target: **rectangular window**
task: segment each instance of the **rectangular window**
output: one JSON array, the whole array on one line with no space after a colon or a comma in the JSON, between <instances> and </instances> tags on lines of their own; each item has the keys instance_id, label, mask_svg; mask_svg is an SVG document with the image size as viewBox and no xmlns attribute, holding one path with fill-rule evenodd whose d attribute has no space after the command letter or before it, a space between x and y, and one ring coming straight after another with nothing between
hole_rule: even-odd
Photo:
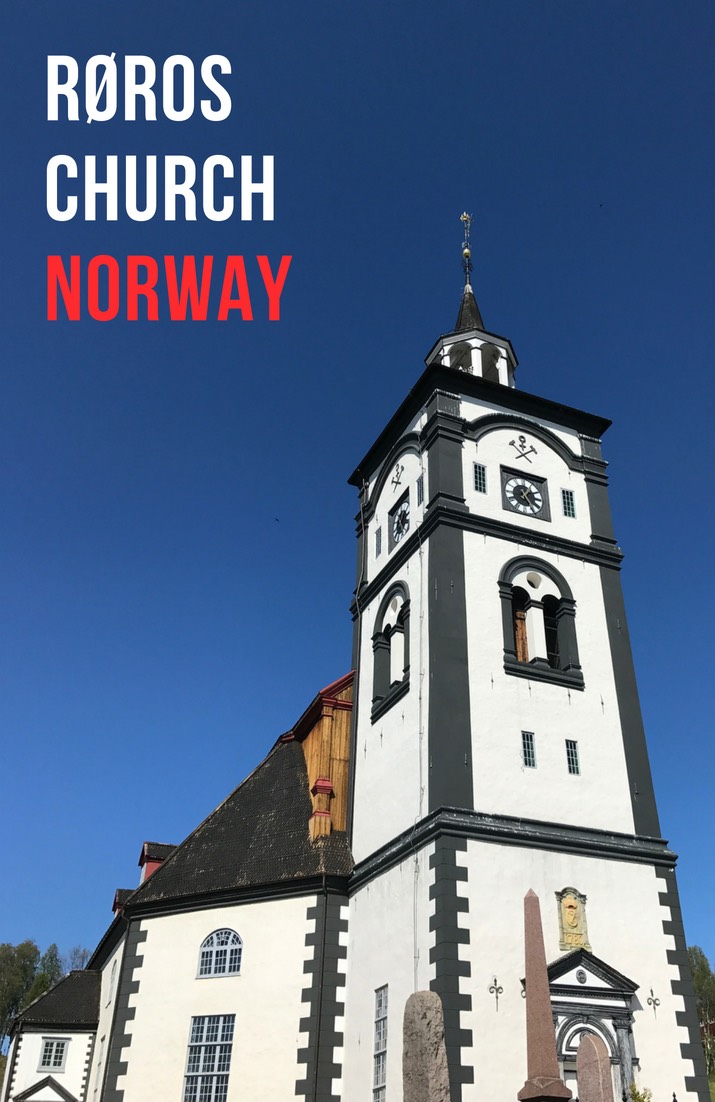
<instances>
[{"instance_id":1,"label":"rectangular window","mask_svg":"<svg viewBox=\"0 0 715 1102\"><path fill-rule=\"evenodd\" d=\"M568 770L569 774L576 775L580 775L580 768L578 752L578 744L576 740L565 739Z\"/></svg>"},{"instance_id":2,"label":"rectangular window","mask_svg":"<svg viewBox=\"0 0 715 1102\"><path fill-rule=\"evenodd\" d=\"M41 1069L48 1069L56 1072L64 1069L65 1060L68 1043L68 1039L57 1039L43 1038L43 1043L39 1068Z\"/></svg>"},{"instance_id":3,"label":"rectangular window","mask_svg":"<svg viewBox=\"0 0 715 1102\"><path fill-rule=\"evenodd\" d=\"M375 556L378 557L381 555L382 547L382 530L380 525L376 530L375 535Z\"/></svg>"},{"instance_id":4,"label":"rectangular window","mask_svg":"<svg viewBox=\"0 0 715 1102\"><path fill-rule=\"evenodd\" d=\"M486 467L479 463L474 463L474 489L478 492L486 494L487 490Z\"/></svg>"},{"instance_id":5,"label":"rectangular window","mask_svg":"<svg viewBox=\"0 0 715 1102\"><path fill-rule=\"evenodd\" d=\"M97 1059L93 1097L95 1099L97 1098L101 1082L101 1075L103 1064L104 1053L106 1034L100 1040Z\"/></svg>"},{"instance_id":6,"label":"rectangular window","mask_svg":"<svg viewBox=\"0 0 715 1102\"><path fill-rule=\"evenodd\" d=\"M386 1092L387 1022L388 988L386 985L375 990L374 1062L373 1067L373 1102L385 1102Z\"/></svg>"},{"instance_id":7,"label":"rectangular window","mask_svg":"<svg viewBox=\"0 0 715 1102\"><path fill-rule=\"evenodd\" d=\"M567 489L562 489L561 491L563 514L565 517L572 518L576 518L575 501L574 491Z\"/></svg>"},{"instance_id":8,"label":"rectangular window","mask_svg":"<svg viewBox=\"0 0 715 1102\"><path fill-rule=\"evenodd\" d=\"M424 479L423 475L419 475L417 482L417 504L418 506L422 504L424 500Z\"/></svg>"},{"instance_id":9,"label":"rectangular window","mask_svg":"<svg viewBox=\"0 0 715 1102\"><path fill-rule=\"evenodd\" d=\"M184 1087L183 1102L226 1102L235 1019L235 1015L211 1015L192 1018Z\"/></svg>"},{"instance_id":10,"label":"rectangular window","mask_svg":"<svg viewBox=\"0 0 715 1102\"><path fill-rule=\"evenodd\" d=\"M535 737L533 732L527 731L522 731L522 758L524 767L532 768L536 768L535 741Z\"/></svg>"}]
</instances>

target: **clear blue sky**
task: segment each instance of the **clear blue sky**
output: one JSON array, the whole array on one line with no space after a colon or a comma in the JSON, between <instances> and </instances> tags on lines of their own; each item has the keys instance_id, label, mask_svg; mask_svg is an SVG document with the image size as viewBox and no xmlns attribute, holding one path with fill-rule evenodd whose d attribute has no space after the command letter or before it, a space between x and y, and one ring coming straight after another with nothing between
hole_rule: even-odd
<instances>
[{"instance_id":1,"label":"clear blue sky","mask_svg":"<svg viewBox=\"0 0 715 1102\"><path fill-rule=\"evenodd\" d=\"M461 288L461 210L474 212L474 284L486 325L515 343L521 388L613 418L606 444L630 625L664 834L677 851L687 936L715 958L715 887L712 875L712 732L713 350L714 5L700 2L529 0L390 2L91 3L5 0L1 17L5 170L1 185L4 262L0 274L4 349L0 409L0 684L2 867L0 940L94 945L110 919L114 888L135 885L142 840L178 842L241 780L321 687L349 669L356 500L345 479L411 385L435 336L453 326ZM255 321L69 323L44 321L45 257L49 254L188 254L293 255L280 323L269 323L257 292ZM54 153L276 156L276 222L52 222L45 212L44 165ZM234 109L225 123L48 123L45 116L45 55L112 53L150 56L228 54Z\"/></svg>"}]
</instances>

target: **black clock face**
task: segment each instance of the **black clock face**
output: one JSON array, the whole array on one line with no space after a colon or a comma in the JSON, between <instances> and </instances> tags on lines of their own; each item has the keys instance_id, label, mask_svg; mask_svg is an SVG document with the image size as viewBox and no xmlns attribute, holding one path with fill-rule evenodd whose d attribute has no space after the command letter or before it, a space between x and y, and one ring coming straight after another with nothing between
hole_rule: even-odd
<instances>
[{"instance_id":1,"label":"black clock face","mask_svg":"<svg viewBox=\"0 0 715 1102\"><path fill-rule=\"evenodd\" d=\"M410 523L409 508L409 503L405 500L398 508L393 517L392 522L392 534L394 542L398 543L408 531Z\"/></svg>"},{"instance_id":2,"label":"black clock face","mask_svg":"<svg viewBox=\"0 0 715 1102\"><path fill-rule=\"evenodd\" d=\"M544 497L539 487L530 480L523 477L510 477L504 485L504 490L507 501L514 510L524 514L537 515L542 511L544 504Z\"/></svg>"}]
</instances>

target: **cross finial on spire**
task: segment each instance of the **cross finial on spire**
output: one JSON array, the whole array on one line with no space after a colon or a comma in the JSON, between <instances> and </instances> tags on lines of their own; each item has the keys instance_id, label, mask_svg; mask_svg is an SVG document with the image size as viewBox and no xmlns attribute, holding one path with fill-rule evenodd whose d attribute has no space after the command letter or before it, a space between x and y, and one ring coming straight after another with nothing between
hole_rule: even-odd
<instances>
[{"instance_id":1,"label":"cross finial on spire","mask_svg":"<svg viewBox=\"0 0 715 1102\"><path fill-rule=\"evenodd\" d=\"M464 274L464 285L461 303L456 325L455 332L475 328L483 331L484 325L474 295L471 284L472 261L471 256L470 234L473 216L465 211L460 218L464 225L464 239L462 247L462 259Z\"/></svg>"},{"instance_id":2,"label":"cross finial on spire","mask_svg":"<svg viewBox=\"0 0 715 1102\"><path fill-rule=\"evenodd\" d=\"M465 278L465 289L471 289L471 274L473 266L471 258L470 235L471 225L473 221L473 216L465 211L460 217L465 227L465 238L462 245L463 266Z\"/></svg>"}]
</instances>

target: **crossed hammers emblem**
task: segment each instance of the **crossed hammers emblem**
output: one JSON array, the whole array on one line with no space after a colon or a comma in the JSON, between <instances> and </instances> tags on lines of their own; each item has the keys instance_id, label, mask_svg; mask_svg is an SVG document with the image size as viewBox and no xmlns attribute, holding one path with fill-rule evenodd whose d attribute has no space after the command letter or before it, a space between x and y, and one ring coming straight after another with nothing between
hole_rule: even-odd
<instances>
[{"instance_id":1,"label":"crossed hammers emblem","mask_svg":"<svg viewBox=\"0 0 715 1102\"><path fill-rule=\"evenodd\" d=\"M530 464L532 461L529 457L530 453L537 454L536 449L533 445L527 447L526 438L524 435L519 435L518 442L514 440L510 441L510 446L514 447L517 454L516 454L515 458L523 458L527 460Z\"/></svg>"}]
</instances>

